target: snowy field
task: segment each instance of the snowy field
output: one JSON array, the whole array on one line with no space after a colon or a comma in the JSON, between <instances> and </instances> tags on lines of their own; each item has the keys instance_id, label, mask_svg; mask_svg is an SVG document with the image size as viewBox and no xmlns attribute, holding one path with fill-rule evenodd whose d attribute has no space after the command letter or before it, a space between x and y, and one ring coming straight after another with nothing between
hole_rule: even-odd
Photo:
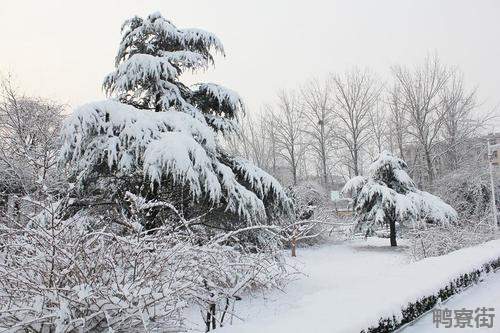
<instances>
[{"instance_id":1,"label":"snowy field","mask_svg":"<svg viewBox=\"0 0 500 333\"><path fill-rule=\"evenodd\" d=\"M412 263L405 253L404 244L396 249L387 246L388 240L371 238L367 240L354 240L346 243L327 245L303 249L299 249L297 258L290 258L289 263L299 268L305 274L297 277L283 292L276 291L250 299L245 299L237 303L237 309L240 319L233 318L233 325L217 329L218 333L227 333L326 332L357 332L377 323L381 316L386 317L396 312L410 301L438 290L448 279L469 271L496 256L500 256L500 241L493 241L474 248L463 249L442 257L427 259Z\"/></svg>"}]
</instances>

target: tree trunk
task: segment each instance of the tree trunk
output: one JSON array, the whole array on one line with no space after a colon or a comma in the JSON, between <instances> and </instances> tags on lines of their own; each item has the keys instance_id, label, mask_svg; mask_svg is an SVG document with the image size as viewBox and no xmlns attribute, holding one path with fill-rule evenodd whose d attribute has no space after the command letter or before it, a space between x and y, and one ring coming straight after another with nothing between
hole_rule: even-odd
<instances>
[{"instance_id":1,"label":"tree trunk","mask_svg":"<svg viewBox=\"0 0 500 333\"><path fill-rule=\"evenodd\" d=\"M427 149L425 149L425 155L427 167L427 171L429 180L429 183L432 184L434 179L434 173L431 156L430 155L430 151Z\"/></svg>"},{"instance_id":2,"label":"tree trunk","mask_svg":"<svg viewBox=\"0 0 500 333\"><path fill-rule=\"evenodd\" d=\"M216 328L216 307L215 303L213 303L210 305L210 309L212 314L212 329L215 330Z\"/></svg>"},{"instance_id":3,"label":"tree trunk","mask_svg":"<svg viewBox=\"0 0 500 333\"><path fill-rule=\"evenodd\" d=\"M396 235L396 227L395 223L396 223L395 219L391 218L390 223L390 242L391 246L397 246Z\"/></svg>"},{"instance_id":4,"label":"tree trunk","mask_svg":"<svg viewBox=\"0 0 500 333\"><path fill-rule=\"evenodd\" d=\"M356 144L355 144L353 149L353 168L354 176L359 176L358 156L358 149Z\"/></svg>"},{"instance_id":5,"label":"tree trunk","mask_svg":"<svg viewBox=\"0 0 500 333\"><path fill-rule=\"evenodd\" d=\"M325 188L327 188L328 179L327 172L326 154L323 150L322 162L323 176L323 180Z\"/></svg>"},{"instance_id":6,"label":"tree trunk","mask_svg":"<svg viewBox=\"0 0 500 333\"><path fill-rule=\"evenodd\" d=\"M297 168L294 163L294 165L292 167L293 184L295 187L297 184Z\"/></svg>"},{"instance_id":7,"label":"tree trunk","mask_svg":"<svg viewBox=\"0 0 500 333\"><path fill-rule=\"evenodd\" d=\"M211 329L214 330L216 329L216 307L215 303L210 303L209 306L207 313L206 322L206 332L209 332Z\"/></svg>"},{"instance_id":8,"label":"tree trunk","mask_svg":"<svg viewBox=\"0 0 500 333\"><path fill-rule=\"evenodd\" d=\"M162 110L162 106L160 102L161 100L161 94L159 93L157 93L155 97L155 112L161 112Z\"/></svg>"},{"instance_id":9,"label":"tree trunk","mask_svg":"<svg viewBox=\"0 0 500 333\"><path fill-rule=\"evenodd\" d=\"M209 332L210 331L211 317L211 311L210 306L207 312L206 318L206 322L205 320L206 327L205 332Z\"/></svg>"},{"instance_id":10,"label":"tree trunk","mask_svg":"<svg viewBox=\"0 0 500 333\"><path fill-rule=\"evenodd\" d=\"M404 152L403 147L402 139L398 138L398 146L400 154L400 158L403 160L405 160L404 156Z\"/></svg>"}]
</instances>

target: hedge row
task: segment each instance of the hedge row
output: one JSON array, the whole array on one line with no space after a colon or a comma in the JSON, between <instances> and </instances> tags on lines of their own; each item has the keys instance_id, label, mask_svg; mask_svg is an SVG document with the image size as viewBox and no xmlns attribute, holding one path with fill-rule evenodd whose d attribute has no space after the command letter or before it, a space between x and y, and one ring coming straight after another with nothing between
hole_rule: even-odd
<instances>
[{"instance_id":1,"label":"hedge row","mask_svg":"<svg viewBox=\"0 0 500 333\"><path fill-rule=\"evenodd\" d=\"M433 308L439 300L443 301L454 295L459 293L469 286L478 282L481 276L486 274L500 267L500 258L484 264L482 268L464 274L453 280L447 285L441 289L434 295L427 296L409 304L401 310L400 320L394 316L380 319L377 326L374 326L360 332L361 333L389 333L414 320Z\"/></svg>"}]
</instances>

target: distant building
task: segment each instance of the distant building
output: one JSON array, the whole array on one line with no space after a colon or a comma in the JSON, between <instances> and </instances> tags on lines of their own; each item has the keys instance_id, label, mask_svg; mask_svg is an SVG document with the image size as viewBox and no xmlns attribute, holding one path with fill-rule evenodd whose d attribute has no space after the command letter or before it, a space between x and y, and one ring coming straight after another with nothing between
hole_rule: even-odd
<instances>
[{"instance_id":1,"label":"distant building","mask_svg":"<svg viewBox=\"0 0 500 333\"><path fill-rule=\"evenodd\" d=\"M493 165L498 169L500 165L500 154L499 149L495 149L497 150L494 150L490 160L492 164ZM490 134L485 137L485 141L489 139L490 145L500 144L500 133L493 133L495 134ZM499 169L495 171L498 173Z\"/></svg>"}]
</instances>

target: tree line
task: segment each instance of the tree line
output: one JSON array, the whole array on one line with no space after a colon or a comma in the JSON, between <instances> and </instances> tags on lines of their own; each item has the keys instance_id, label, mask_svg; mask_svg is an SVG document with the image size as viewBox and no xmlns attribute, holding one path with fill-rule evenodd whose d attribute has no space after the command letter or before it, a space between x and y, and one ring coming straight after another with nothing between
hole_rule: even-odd
<instances>
[{"instance_id":1,"label":"tree line","mask_svg":"<svg viewBox=\"0 0 500 333\"><path fill-rule=\"evenodd\" d=\"M342 74L330 74L324 79L312 79L296 89L279 91L275 104L265 105L260 116L245 119L240 137L227 143L228 149L246 157L285 183L296 185L300 181L313 178L328 188L364 173L368 165L384 150L389 150L408 162L410 174L420 186L432 187L437 177L460 168L478 157L485 142L480 140L488 123L492 118L492 112L483 112L480 107L476 88L468 88L461 71L457 68L442 63L438 55L426 57L422 64L414 67L399 65L391 67L391 79L384 83L373 71L355 68Z\"/></svg>"}]
</instances>

